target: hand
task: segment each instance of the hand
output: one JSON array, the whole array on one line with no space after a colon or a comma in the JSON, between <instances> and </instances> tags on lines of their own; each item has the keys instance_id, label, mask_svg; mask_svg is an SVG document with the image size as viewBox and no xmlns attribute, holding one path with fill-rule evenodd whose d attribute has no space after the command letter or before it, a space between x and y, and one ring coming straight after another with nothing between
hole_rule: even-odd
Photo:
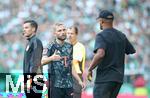
<instances>
[{"instance_id":1,"label":"hand","mask_svg":"<svg viewBox=\"0 0 150 98\"><path fill-rule=\"evenodd\" d=\"M82 81L79 81L79 85L83 88L81 89L84 90L86 86L85 85Z\"/></svg>"},{"instance_id":2,"label":"hand","mask_svg":"<svg viewBox=\"0 0 150 98\"><path fill-rule=\"evenodd\" d=\"M55 53L57 52L56 50L52 56L52 60L55 61L61 60L63 58L59 55Z\"/></svg>"},{"instance_id":3,"label":"hand","mask_svg":"<svg viewBox=\"0 0 150 98\"><path fill-rule=\"evenodd\" d=\"M87 77L88 81L90 81L91 83L92 79L92 71L88 71L88 73Z\"/></svg>"}]
</instances>

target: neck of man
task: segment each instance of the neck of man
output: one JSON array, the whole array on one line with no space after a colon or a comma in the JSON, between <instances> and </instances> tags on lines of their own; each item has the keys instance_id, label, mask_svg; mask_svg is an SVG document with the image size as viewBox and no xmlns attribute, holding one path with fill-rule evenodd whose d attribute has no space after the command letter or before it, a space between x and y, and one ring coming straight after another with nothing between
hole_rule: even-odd
<instances>
[{"instance_id":1,"label":"neck of man","mask_svg":"<svg viewBox=\"0 0 150 98\"><path fill-rule=\"evenodd\" d=\"M32 35L28 37L27 36L27 40L30 40L34 35L35 37L35 33L32 33Z\"/></svg>"},{"instance_id":2,"label":"neck of man","mask_svg":"<svg viewBox=\"0 0 150 98\"><path fill-rule=\"evenodd\" d=\"M113 28L113 25L111 24L107 24L103 27L103 31L105 29L109 29Z\"/></svg>"},{"instance_id":3,"label":"neck of man","mask_svg":"<svg viewBox=\"0 0 150 98\"><path fill-rule=\"evenodd\" d=\"M77 39L73 41L72 40L71 44L74 45L78 42Z\"/></svg>"},{"instance_id":4,"label":"neck of man","mask_svg":"<svg viewBox=\"0 0 150 98\"><path fill-rule=\"evenodd\" d=\"M61 39L56 38L56 42L61 45L64 44L64 40L59 40Z\"/></svg>"}]
</instances>

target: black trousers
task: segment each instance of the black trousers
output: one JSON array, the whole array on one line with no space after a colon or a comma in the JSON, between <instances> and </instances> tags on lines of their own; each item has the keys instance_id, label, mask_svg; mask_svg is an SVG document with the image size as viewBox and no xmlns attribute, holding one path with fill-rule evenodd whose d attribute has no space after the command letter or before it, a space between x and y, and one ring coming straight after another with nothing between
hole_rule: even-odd
<instances>
[{"instance_id":1,"label":"black trousers","mask_svg":"<svg viewBox=\"0 0 150 98\"><path fill-rule=\"evenodd\" d=\"M73 88L61 88L53 87L51 93L52 94L50 98L73 98Z\"/></svg>"},{"instance_id":2,"label":"black trousers","mask_svg":"<svg viewBox=\"0 0 150 98\"><path fill-rule=\"evenodd\" d=\"M43 86L42 84L45 84L44 83L43 79L40 78L40 80L38 77L37 81L34 81L33 79L35 78L36 74L24 74L24 80L25 88L25 92L26 98L36 98L34 97L38 98L42 98L42 94ZM32 83L31 82L30 88L27 88L27 81L29 81L29 79L32 79ZM41 84L39 83L43 83Z\"/></svg>"},{"instance_id":3,"label":"black trousers","mask_svg":"<svg viewBox=\"0 0 150 98\"><path fill-rule=\"evenodd\" d=\"M117 96L121 87L122 83L114 82L105 82L101 83L95 83L93 92L94 96L94 98L117 98Z\"/></svg>"}]
</instances>

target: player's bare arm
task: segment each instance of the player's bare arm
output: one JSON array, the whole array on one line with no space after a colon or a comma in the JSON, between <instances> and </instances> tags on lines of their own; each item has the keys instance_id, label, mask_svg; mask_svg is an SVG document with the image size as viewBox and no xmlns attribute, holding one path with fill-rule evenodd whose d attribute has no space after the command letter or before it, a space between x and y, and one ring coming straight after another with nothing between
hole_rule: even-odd
<instances>
[{"instance_id":1,"label":"player's bare arm","mask_svg":"<svg viewBox=\"0 0 150 98\"><path fill-rule=\"evenodd\" d=\"M90 77L92 77L92 70L96 68L95 67L99 64L97 63L101 62L102 59L105 55L105 50L100 48L101 49L98 49L92 60L92 61L88 69L88 77L87 75L88 80L92 81L91 80Z\"/></svg>"},{"instance_id":2,"label":"player's bare arm","mask_svg":"<svg viewBox=\"0 0 150 98\"><path fill-rule=\"evenodd\" d=\"M43 56L41 61L41 65L45 65L51 62L52 61L56 61L61 59L61 56L56 54L55 51L53 55L48 57L49 56Z\"/></svg>"},{"instance_id":3,"label":"player's bare arm","mask_svg":"<svg viewBox=\"0 0 150 98\"><path fill-rule=\"evenodd\" d=\"M83 90L85 87L84 83L82 81L75 70L74 66L72 66L72 73L73 77L77 80L82 87Z\"/></svg>"}]
</instances>

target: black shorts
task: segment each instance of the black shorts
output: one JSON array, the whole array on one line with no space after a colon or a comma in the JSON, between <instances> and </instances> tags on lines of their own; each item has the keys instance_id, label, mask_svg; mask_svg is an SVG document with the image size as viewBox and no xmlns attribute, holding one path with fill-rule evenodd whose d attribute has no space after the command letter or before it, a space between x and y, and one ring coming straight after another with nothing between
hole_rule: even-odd
<instances>
[{"instance_id":1,"label":"black shorts","mask_svg":"<svg viewBox=\"0 0 150 98\"><path fill-rule=\"evenodd\" d=\"M75 78L73 76L73 88L74 94L73 98L81 98L82 91L82 87L81 86ZM78 74L81 80L82 79L83 81L82 77L82 74Z\"/></svg>"},{"instance_id":2,"label":"black shorts","mask_svg":"<svg viewBox=\"0 0 150 98\"><path fill-rule=\"evenodd\" d=\"M117 98L117 96L121 87L122 83L114 82L105 82L101 83L95 83L93 92L94 96L94 98Z\"/></svg>"},{"instance_id":3,"label":"black shorts","mask_svg":"<svg viewBox=\"0 0 150 98\"><path fill-rule=\"evenodd\" d=\"M81 86L75 78L73 76L73 91L76 93L81 93L82 91L82 87ZM82 75L80 74L77 75L79 76L81 80L83 80L82 77Z\"/></svg>"}]
</instances>

